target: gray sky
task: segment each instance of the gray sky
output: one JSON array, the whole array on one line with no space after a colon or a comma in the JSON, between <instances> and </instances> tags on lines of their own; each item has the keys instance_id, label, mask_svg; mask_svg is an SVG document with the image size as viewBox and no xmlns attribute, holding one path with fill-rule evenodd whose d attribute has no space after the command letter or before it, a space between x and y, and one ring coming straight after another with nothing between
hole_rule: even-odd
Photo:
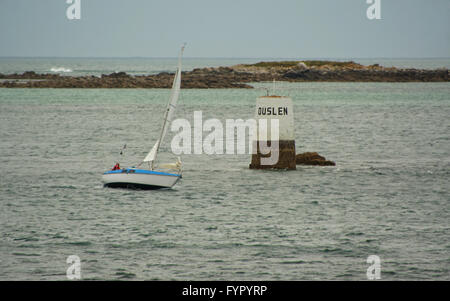
<instances>
[{"instance_id":1,"label":"gray sky","mask_svg":"<svg viewBox=\"0 0 450 301\"><path fill-rule=\"evenodd\" d=\"M405 58L438 57L450 57L450 0L381 0L381 20L369 20L366 15L368 5L365 0L143 0L81 0L81 20L67 20L66 10L69 6L65 0L0 0L0 56L116 57L174 57L182 43L187 42L186 57L266 57L293 58L297 57L366 58L396 57Z\"/></svg>"}]
</instances>

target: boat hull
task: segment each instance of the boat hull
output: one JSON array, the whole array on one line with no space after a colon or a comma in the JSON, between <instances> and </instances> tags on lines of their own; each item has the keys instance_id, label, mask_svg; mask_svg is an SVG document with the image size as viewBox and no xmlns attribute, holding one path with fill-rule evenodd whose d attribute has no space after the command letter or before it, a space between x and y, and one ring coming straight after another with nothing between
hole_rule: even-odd
<instances>
[{"instance_id":1,"label":"boat hull","mask_svg":"<svg viewBox=\"0 0 450 301\"><path fill-rule=\"evenodd\" d=\"M121 169L119 170L109 171L104 173L102 178L105 187L116 188L138 189L142 189L147 190L153 189L170 188L174 186L181 177L181 175L162 172L148 170L132 169Z\"/></svg>"}]
</instances>

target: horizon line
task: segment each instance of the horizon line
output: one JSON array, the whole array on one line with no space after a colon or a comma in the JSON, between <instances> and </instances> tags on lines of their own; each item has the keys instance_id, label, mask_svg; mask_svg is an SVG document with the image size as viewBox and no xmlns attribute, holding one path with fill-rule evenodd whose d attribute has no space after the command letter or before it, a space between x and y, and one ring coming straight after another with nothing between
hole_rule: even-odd
<instances>
[{"instance_id":1,"label":"horizon line","mask_svg":"<svg viewBox=\"0 0 450 301\"><path fill-rule=\"evenodd\" d=\"M185 57L182 59L269 59L310 60L315 60L336 59L340 60L347 59L450 59L450 57L305 57L301 58L289 57L209 57L193 56L191 57ZM0 56L0 59L6 59L10 58L15 59L177 59L177 57L166 57L128 56Z\"/></svg>"}]
</instances>

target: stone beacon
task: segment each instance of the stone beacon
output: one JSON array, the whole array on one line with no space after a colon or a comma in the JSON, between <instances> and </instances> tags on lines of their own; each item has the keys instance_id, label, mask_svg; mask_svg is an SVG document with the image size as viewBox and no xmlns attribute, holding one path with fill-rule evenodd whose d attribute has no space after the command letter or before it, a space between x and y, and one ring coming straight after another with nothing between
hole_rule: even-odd
<instances>
[{"instance_id":1,"label":"stone beacon","mask_svg":"<svg viewBox=\"0 0 450 301\"><path fill-rule=\"evenodd\" d=\"M254 136L252 157L249 169L283 169L296 170L296 164L295 142L294 127L294 116L292 99L288 97L271 95L273 96L262 96L257 98L256 103L256 107L255 118L257 122L256 131ZM278 135L274 134L271 125L275 126L276 123L275 118L278 122ZM277 160L267 162L270 156L277 158Z\"/></svg>"}]
</instances>

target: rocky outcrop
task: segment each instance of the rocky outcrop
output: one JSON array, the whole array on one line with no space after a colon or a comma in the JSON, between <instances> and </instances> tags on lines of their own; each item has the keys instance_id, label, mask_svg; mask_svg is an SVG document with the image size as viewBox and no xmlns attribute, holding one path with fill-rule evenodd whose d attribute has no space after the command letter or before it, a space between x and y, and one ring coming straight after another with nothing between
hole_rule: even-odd
<instances>
[{"instance_id":1,"label":"rocky outcrop","mask_svg":"<svg viewBox=\"0 0 450 301\"><path fill-rule=\"evenodd\" d=\"M282 140L278 142L278 159L276 163L272 165L266 165L262 164L262 158L269 158L273 155L270 152L266 154L261 152L261 146L259 142L257 143L255 142L253 147L256 147L256 153L252 154L252 158L249 167L251 169L279 169L296 170L295 140ZM268 141L266 146L271 147L272 143L271 141Z\"/></svg>"},{"instance_id":2,"label":"rocky outcrop","mask_svg":"<svg viewBox=\"0 0 450 301\"><path fill-rule=\"evenodd\" d=\"M101 78L128 78L132 77L125 72L115 72L113 73L112 73L108 75L102 74Z\"/></svg>"},{"instance_id":3,"label":"rocky outcrop","mask_svg":"<svg viewBox=\"0 0 450 301\"><path fill-rule=\"evenodd\" d=\"M300 82L313 81L344 82L446 82L450 81L449 69L440 69L430 70L386 68L377 64L365 66L352 62L310 61L288 61L286 62L264 62L248 65L238 65L230 67L204 68L199 68L183 72L181 85L182 89L199 88L253 88L249 83L259 82L278 81ZM153 75L132 76L124 72L118 72L96 76L64 76L57 74L39 74L32 71L28 71L21 74L0 74L0 87L18 88L170 88L172 84L174 73L163 72Z\"/></svg>"},{"instance_id":4,"label":"rocky outcrop","mask_svg":"<svg viewBox=\"0 0 450 301\"><path fill-rule=\"evenodd\" d=\"M444 82L449 81L449 74L448 70L420 70L416 69L388 70L366 69L335 70L317 69L308 69L306 70L292 70L287 72L283 75L283 79L291 82L308 81L324 81L347 82Z\"/></svg>"},{"instance_id":5,"label":"rocky outcrop","mask_svg":"<svg viewBox=\"0 0 450 301\"><path fill-rule=\"evenodd\" d=\"M310 165L329 166L336 166L335 162L327 160L326 159L325 157L321 156L316 152L304 152L306 153L298 154L296 156L296 164L299 165Z\"/></svg>"},{"instance_id":6,"label":"rocky outcrop","mask_svg":"<svg viewBox=\"0 0 450 301\"><path fill-rule=\"evenodd\" d=\"M171 88L174 76L174 73L163 72L155 75L150 75L132 76L124 72L108 74L104 74L100 77L94 76L62 76L58 74L37 74L32 71L21 74L14 74L4 75L0 82L0 87L5 87L12 88L16 87L21 88ZM238 73L229 68L219 68L213 68L195 69L189 72L183 72L181 86L184 89L197 88L253 88L245 83L257 79L250 74Z\"/></svg>"}]
</instances>

